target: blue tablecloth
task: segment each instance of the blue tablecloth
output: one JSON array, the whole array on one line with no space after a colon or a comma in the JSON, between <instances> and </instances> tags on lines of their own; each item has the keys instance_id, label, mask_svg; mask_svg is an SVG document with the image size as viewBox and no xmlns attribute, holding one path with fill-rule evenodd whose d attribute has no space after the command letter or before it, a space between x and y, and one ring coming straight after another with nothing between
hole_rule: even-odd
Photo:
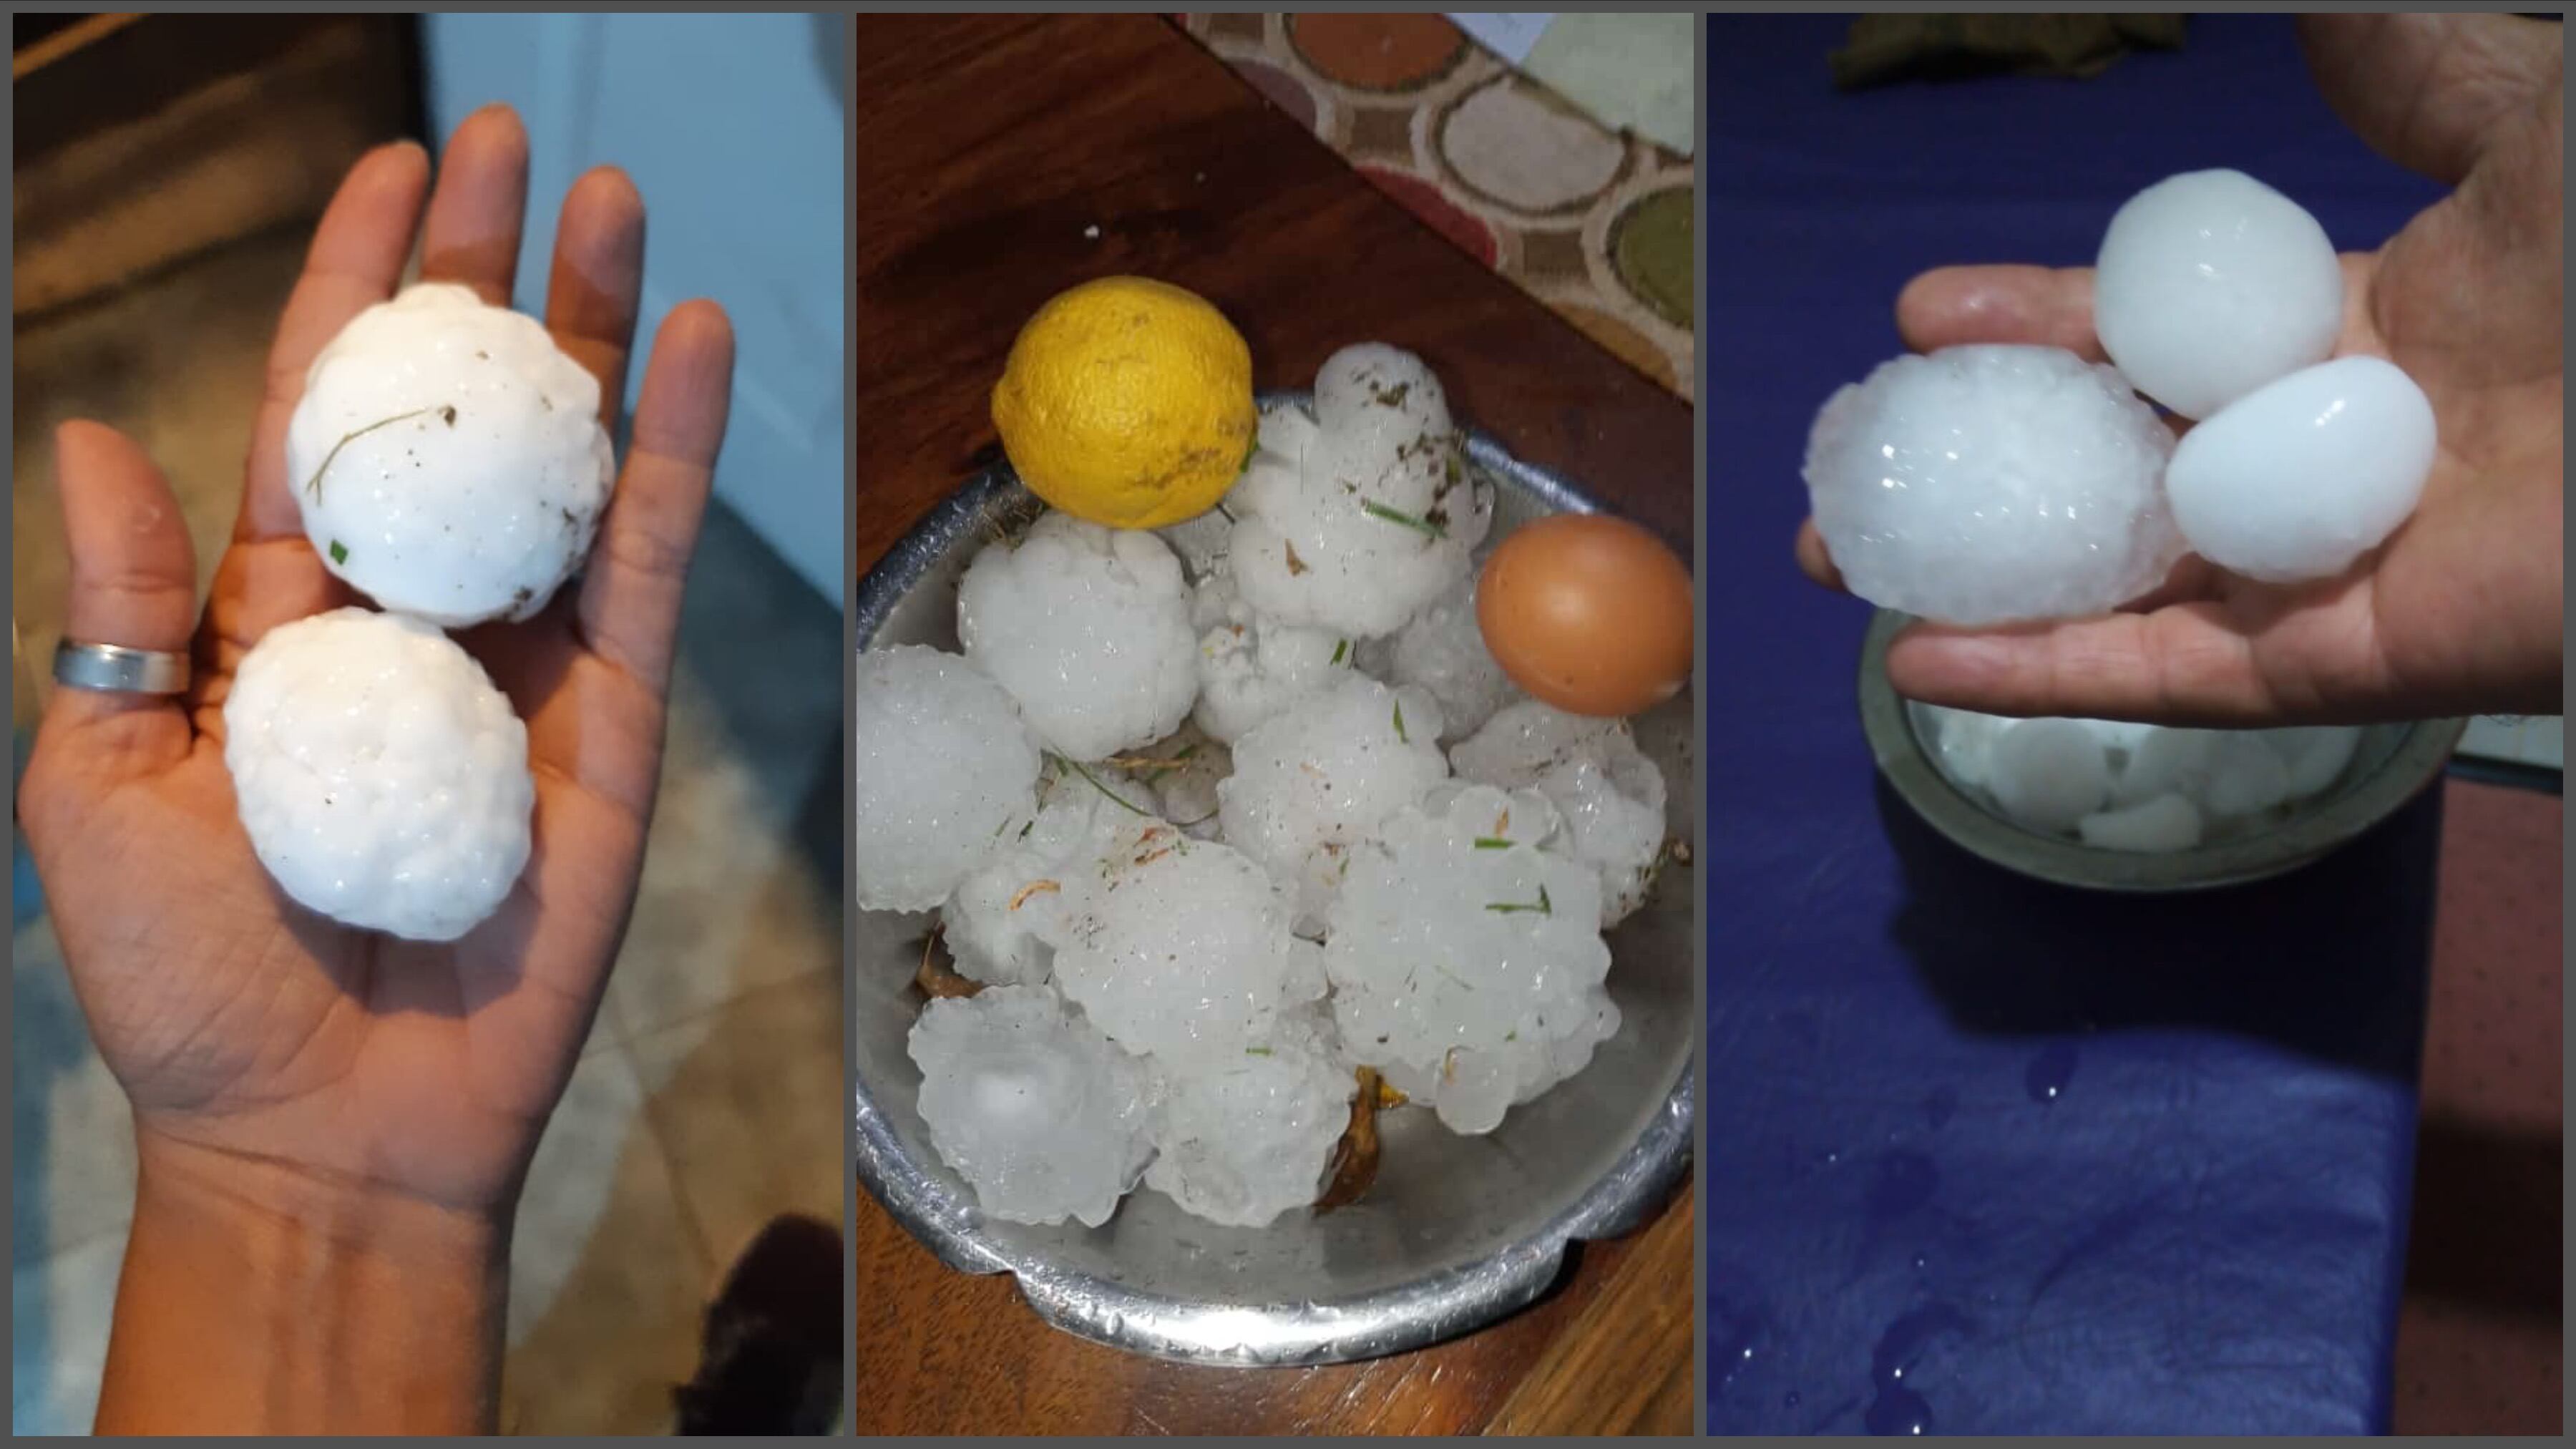
<instances>
[{"instance_id":1,"label":"blue tablecloth","mask_svg":"<svg viewBox=\"0 0 2576 1449\"><path fill-rule=\"evenodd\" d=\"M2285 18L2195 17L2187 51L2133 56L2094 81L2001 78L1835 94L1825 66L1847 17L1742 15L1709 21L1705 215L1708 653L1707 882L1710 959L1706 1188L1710 1426L1714 1432L2356 1432L2384 1429L2410 1170L2439 803L2430 795L2330 860L2276 882L2193 898L2122 900L2037 885L1984 865L1931 834L1876 778L1857 718L1853 674L1868 609L1805 584L1788 549L1805 502L1797 471L1811 415L1830 391L1898 350L1891 301L1912 273L1968 260L2086 263L2119 201L2167 173L2225 164L2253 173L2307 205L2343 248L2375 247L2437 192L2371 154L2339 126L2308 80Z\"/></svg>"}]
</instances>

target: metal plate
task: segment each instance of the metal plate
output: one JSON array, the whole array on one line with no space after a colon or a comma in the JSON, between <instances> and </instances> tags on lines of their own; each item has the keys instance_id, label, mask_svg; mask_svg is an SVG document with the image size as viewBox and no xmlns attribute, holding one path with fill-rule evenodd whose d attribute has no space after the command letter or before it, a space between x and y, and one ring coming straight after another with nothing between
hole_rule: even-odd
<instances>
[{"instance_id":1,"label":"metal plate","mask_svg":"<svg viewBox=\"0 0 2576 1449\"><path fill-rule=\"evenodd\" d=\"M1692 1058L1698 1009L1692 870L1666 868L1643 908L1612 932L1609 988L1624 1021L1582 1074L1510 1113L1498 1131L1478 1138L1453 1135L1417 1108L1384 1118L1381 1175L1361 1203L1324 1215L1291 1214L1260 1230L1232 1229L1188 1216L1158 1192L1139 1188L1103 1227L1030 1227L984 1219L966 1188L933 1153L915 1107L920 1077L904 1046L919 1005L910 987L928 914L860 913L855 922L856 1154L860 1179L893 1217L948 1265L967 1273L1012 1272L1023 1295L1046 1321L1090 1339L1174 1361L1237 1365L1296 1365L1348 1361L1409 1350L1471 1332L1535 1300L1559 1275L1568 1241L1619 1236L1638 1228L1675 1190L1688 1166L1694 1112ZM955 595L964 567L984 542L1033 517L1041 507L1003 465L969 482L898 543L859 585L854 613L858 647L906 642L956 650ZM1494 539L1547 512L1596 512L1599 506L1563 477L1516 460L1488 436L1469 430L1470 472L1496 492ZM1667 779L1669 836L1695 839L1699 794L1688 692L1635 721L1637 742ZM1263 405L1305 401L1303 393L1275 393Z\"/></svg>"},{"instance_id":2,"label":"metal plate","mask_svg":"<svg viewBox=\"0 0 2576 1449\"><path fill-rule=\"evenodd\" d=\"M2134 893L2180 892L2246 883L2282 874L2320 858L2392 814L2440 774L2467 722L2455 719L2367 726L2343 775L2328 791L2301 803L2266 825L2218 837L2190 850L2161 854L2110 851L2035 832L2001 816L1941 774L1916 726L1915 710L1888 684L1884 664L1887 647L1911 617L1880 609L1864 638L1858 694L1864 730L1879 769L1902 797L1934 829L1969 852L2022 875L2074 887Z\"/></svg>"}]
</instances>

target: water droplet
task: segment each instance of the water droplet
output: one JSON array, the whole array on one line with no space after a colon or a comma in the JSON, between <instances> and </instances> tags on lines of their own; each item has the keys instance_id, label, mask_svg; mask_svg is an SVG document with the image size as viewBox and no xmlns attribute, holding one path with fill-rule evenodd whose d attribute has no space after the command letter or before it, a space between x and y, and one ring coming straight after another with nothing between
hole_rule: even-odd
<instances>
[{"instance_id":1,"label":"water droplet","mask_svg":"<svg viewBox=\"0 0 2576 1449\"><path fill-rule=\"evenodd\" d=\"M2026 1069L2024 1083L2028 1095L2035 1101L2045 1105L2055 1102L2067 1088L2077 1067L2078 1053L2072 1042L2051 1042L2039 1050Z\"/></svg>"},{"instance_id":2,"label":"water droplet","mask_svg":"<svg viewBox=\"0 0 2576 1449\"><path fill-rule=\"evenodd\" d=\"M1784 1407L1795 1410L1803 1403L1802 1396L1798 1391L1791 1390L1785 1393L1783 1401Z\"/></svg>"},{"instance_id":3,"label":"water droplet","mask_svg":"<svg viewBox=\"0 0 2576 1449\"><path fill-rule=\"evenodd\" d=\"M1916 1271L1921 1272L1927 1268L1928 1260L1927 1254L1917 1253L1912 1260L1912 1265Z\"/></svg>"}]
</instances>

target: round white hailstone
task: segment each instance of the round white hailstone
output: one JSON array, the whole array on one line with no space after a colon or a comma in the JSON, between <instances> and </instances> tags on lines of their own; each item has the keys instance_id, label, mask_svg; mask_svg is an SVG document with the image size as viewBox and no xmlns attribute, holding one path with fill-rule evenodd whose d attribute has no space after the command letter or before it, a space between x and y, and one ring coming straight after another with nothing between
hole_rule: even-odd
<instances>
[{"instance_id":1,"label":"round white hailstone","mask_svg":"<svg viewBox=\"0 0 2576 1449\"><path fill-rule=\"evenodd\" d=\"M2184 552L2160 483L2175 437L2117 373L2060 348L1978 344L1896 359L1833 394L1814 421L1804 467L1815 520L1835 564L1854 593L1884 607L1967 626L2085 615L2115 608L2158 585Z\"/></svg>"},{"instance_id":2,"label":"round white hailstone","mask_svg":"<svg viewBox=\"0 0 2576 1449\"><path fill-rule=\"evenodd\" d=\"M2250 578L2282 583L2333 577L2384 540L2413 513L2435 459L2436 423L2430 403L2416 383L2394 365L2375 357L2351 356L2292 373L2231 404L2186 434L2173 455L2164 483L2176 523L2193 550L2217 565Z\"/></svg>"},{"instance_id":3,"label":"round white hailstone","mask_svg":"<svg viewBox=\"0 0 2576 1449\"><path fill-rule=\"evenodd\" d=\"M2101 849L2135 853L2168 853L2189 849L2201 843L2204 825L2201 811L2179 793L2167 792L2139 804L2084 816L2078 823L2078 833L2085 844Z\"/></svg>"},{"instance_id":4,"label":"round white hailstone","mask_svg":"<svg viewBox=\"0 0 2576 1449\"><path fill-rule=\"evenodd\" d=\"M1999 734L1990 751L1988 787L2008 818L2031 829L2046 832L2072 831L2083 817L2101 810L2112 795L2112 785L2105 748L2097 735L2080 721L2060 718L2024 719Z\"/></svg>"},{"instance_id":5,"label":"round white hailstone","mask_svg":"<svg viewBox=\"0 0 2576 1449\"><path fill-rule=\"evenodd\" d=\"M1032 816L1040 758L1010 697L970 660L922 646L899 646L860 654L851 713L856 900L862 910L917 911L937 906L1003 847L1005 835Z\"/></svg>"},{"instance_id":6,"label":"round white hailstone","mask_svg":"<svg viewBox=\"0 0 2576 1449\"><path fill-rule=\"evenodd\" d=\"M2004 730L2019 722L2016 718L1938 706L1918 705L1918 709L1930 720L1932 731L1931 753L1937 766L1953 783L1969 789L1986 789L1990 779L1990 761L1993 744Z\"/></svg>"},{"instance_id":7,"label":"round white hailstone","mask_svg":"<svg viewBox=\"0 0 2576 1449\"><path fill-rule=\"evenodd\" d=\"M1261 447L1228 501L1236 521L1228 556L1246 602L1265 617L1358 639L1392 633L1469 570L1469 549L1490 525L1490 506L1467 469L1437 381L1416 357L1375 344L1363 344L1329 358L1318 378L1314 419L1290 411L1265 420Z\"/></svg>"},{"instance_id":8,"label":"round white hailstone","mask_svg":"<svg viewBox=\"0 0 2576 1449\"><path fill-rule=\"evenodd\" d=\"M600 391L596 378L557 347L538 321L485 303L464 286L420 284L357 314L314 358L287 430L284 460L310 541L332 572L385 607L451 627L533 616L580 566L592 545L615 475L611 442L599 421Z\"/></svg>"},{"instance_id":9,"label":"round white hailstone","mask_svg":"<svg viewBox=\"0 0 2576 1449\"><path fill-rule=\"evenodd\" d=\"M2221 169L2179 174L2137 193L2116 212L2100 248L2094 280L2094 328L2109 358L2141 391L2186 418L2203 419L2268 383L2327 357L2343 321L2343 281L2336 253L2322 226L2297 203L2241 172Z\"/></svg>"},{"instance_id":10,"label":"round white hailstone","mask_svg":"<svg viewBox=\"0 0 2576 1449\"><path fill-rule=\"evenodd\" d=\"M957 972L974 980L998 984L1039 984L1049 979L1054 943L1060 939L1064 879L1082 869L1094 869L1116 831L1151 800L1151 794L1112 771L1092 766L1091 773L1105 790L1067 771L1053 770L1041 774L1036 816L1003 831L1001 847L991 859L968 875L941 908L943 937Z\"/></svg>"},{"instance_id":11,"label":"round white hailstone","mask_svg":"<svg viewBox=\"0 0 2576 1449\"><path fill-rule=\"evenodd\" d=\"M1499 710L1526 697L1495 662L1485 643L1476 611L1476 578L1471 574L1423 609L1394 636L1386 677L1394 684L1419 686L1430 692L1442 707L1444 741L1460 739L1476 732Z\"/></svg>"},{"instance_id":12,"label":"round white hailstone","mask_svg":"<svg viewBox=\"0 0 2576 1449\"><path fill-rule=\"evenodd\" d=\"M2086 719L2081 722L2096 735L2109 755L2116 775L2156 725L2138 722Z\"/></svg>"},{"instance_id":13,"label":"round white hailstone","mask_svg":"<svg viewBox=\"0 0 2576 1449\"><path fill-rule=\"evenodd\" d=\"M1324 961L1345 1056L1385 1070L1401 1090L1425 1089L1444 1122L1459 1131L1489 1131L1512 1101L1528 1099L1560 1064L1554 1045L1584 1037L1597 1041L1617 1020L1602 990L1611 955L1599 932L1599 880L1589 868L1551 846L1559 825L1544 796L1476 785L1441 791L1386 823L1377 838L1353 848L1353 864L1331 911Z\"/></svg>"},{"instance_id":14,"label":"round white hailstone","mask_svg":"<svg viewBox=\"0 0 2576 1449\"><path fill-rule=\"evenodd\" d=\"M530 855L533 790L524 727L473 657L430 624L410 617L343 608L271 629L241 661L224 704L225 755L244 828L261 863L287 895L309 909L352 926L417 940L456 940L493 913L515 885Z\"/></svg>"},{"instance_id":15,"label":"round white hailstone","mask_svg":"<svg viewBox=\"0 0 2576 1449\"><path fill-rule=\"evenodd\" d=\"M1159 1104L1152 1133L1156 1154L1144 1181L1196 1216L1223 1224L1256 1228L1315 1201L1334 1147L1347 1127L1356 1082L1314 1032L1285 1024L1264 1043L1245 1046L1235 1055L1193 1060L1179 1067L1156 1057Z\"/></svg>"},{"instance_id":16,"label":"round white hailstone","mask_svg":"<svg viewBox=\"0 0 2576 1449\"><path fill-rule=\"evenodd\" d=\"M1437 703L1424 690L1389 688L1373 679L1353 674L1309 695L1239 738L1232 748L1233 773L1217 787L1223 839L1266 869L1293 897L1298 928L1312 932L1347 866L1347 851L1389 817L1413 803L1449 773L1437 740L1442 721Z\"/></svg>"},{"instance_id":17,"label":"round white hailstone","mask_svg":"<svg viewBox=\"0 0 2576 1449\"><path fill-rule=\"evenodd\" d=\"M1604 931L1633 913L1647 897L1665 848L1667 789L1658 767L1637 749L1631 728L1625 720L1573 716L1534 700L1505 707L1451 753L1452 768L1461 779L1508 789L1535 789L1549 800L1565 823L1569 853L1598 872Z\"/></svg>"},{"instance_id":18,"label":"round white hailstone","mask_svg":"<svg viewBox=\"0 0 2576 1449\"><path fill-rule=\"evenodd\" d=\"M2291 792L2289 769L2280 752L2257 732L2221 732L2210 753L2206 778L2201 781L2197 799L2213 817L2232 818L2261 814L2288 800Z\"/></svg>"},{"instance_id":19,"label":"round white hailstone","mask_svg":"<svg viewBox=\"0 0 2576 1449\"><path fill-rule=\"evenodd\" d=\"M1615 1035L1622 1017L1606 992L1597 988L1587 994L1568 1034L1515 1040L1495 1049L1461 1048L1448 1053L1440 1063L1422 1069L1398 1063L1385 1070L1386 1080L1415 1103L1432 1108L1444 1125L1461 1134L1478 1135L1497 1128L1510 1107L1526 1103L1585 1069L1598 1046Z\"/></svg>"},{"instance_id":20,"label":"round white hailstone","mask_svg":"<svg viewBox=\"0 0 2576 1449\"><path fill-rule=\"evenodd\" d=\"M1189 712L1197 690L1196 636L1190 625L1190 601L1178 562L1167 545L1149 531L1113 530L1052 511L1039 519L1016 549L998 545L985 548L969 567L959 588L958 629L965 651L1016 700L1032 734L1043 744L1075 760L1096 760L1169 735Z\"/></svg>"},{"instance_id":21,"label":"round white hailstone","mask_svg":"<svg viewBox=\"0 0 2576 1449\"><path fill-rule=\"evenodd\" d=\"M987 1216L1039 1226L1075 1219L1095 1228L1108 1219L1122 1196L1135 1185L1152 1150L1149 1135L1154 1106L1150 1073L1042 986L997 986L970 997L932 1000L908 1034L908 1053L924 1074L918 1107L940 1157L969 1184Z\"/></svg>"},{"instance_id":22,"label":"round white hailstone","mask_svg":"<svg viewBox=\"0 0 2576 1449\"><path fill-rule=\"evenodd\" d=\"M2350 727L2298 727L2265 731L2265 739L2280 753L2288 767L2290 795L2302 800L2323 792L2341 776L2357 750L2361 731Z\"/></svg>"},{"instance_id":23,"label":"round white hailstone","mask_svg":"<svg viewBox=\"0 0 2576 1449\"><path fill-rule=\"evenodd\" d=\"M1315 949L1290 935L1288 906L1261 867L1225 844L1189 841L1165 821L1132 821L1113 834L1107 851L1067 882L1053 967L1058 988L1121 1047L1178 1061L1234 1055L1268 1037L1283 1011L1323 995L1324 984Z\"/></svg>"},{"instance_id":24,"label":"round white hailstone","mask_svg":"<svg viewBox=\"0 0 2576 1449\"><path fill-rule=\"evenodd\" d=\"M1193 592L1193 622L1201 631L1197 648L1198 698L1191 717L1205 735L1227 743L1334 679L1351 661L1352 641L1325 630L1284 625L1262 618L1241 600L1229 570L1217 570L1204 579Z\"/></svg>"}]
</instances>

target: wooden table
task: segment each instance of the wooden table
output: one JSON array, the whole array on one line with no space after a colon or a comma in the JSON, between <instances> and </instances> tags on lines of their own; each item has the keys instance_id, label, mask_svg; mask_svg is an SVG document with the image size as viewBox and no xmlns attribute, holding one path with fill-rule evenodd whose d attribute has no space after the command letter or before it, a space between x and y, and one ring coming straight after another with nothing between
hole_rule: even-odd
<instances>
[{"instance_id":1,"label":"wooden table","mask_svg":"<svg viewBox=\"0 0 2576 1449\"><path fill-rule=\"evenodd\" d=\"M1051 295L1082 280L1115 272L1156 276L1210 297L1250 341L1259 387L1306 386L1329 353L1356 340L1384 340L1422 353L1442 377L1458 416L1493 433L1522 458L1560 468L1688 553L1692 527L1691 410L1424 227L1167 23L1151 16L865 16L858 19L855 75L856 507L853 567L863 573L939 498L996 453L987 397L1019 326ZM1648 1229L1626 1242L1583 1245L1560 1288L1538 1307L1461 1341L1368 1364L1272 1371L1184 1368L1106 1350L1045 1327L1019 1303L1009 1281L947 1271L861 1192L855 1226L858 1433L1688 1432L1691 1421L1692 1204L1687 1191Z\"/></svg>"}]
</instances>

